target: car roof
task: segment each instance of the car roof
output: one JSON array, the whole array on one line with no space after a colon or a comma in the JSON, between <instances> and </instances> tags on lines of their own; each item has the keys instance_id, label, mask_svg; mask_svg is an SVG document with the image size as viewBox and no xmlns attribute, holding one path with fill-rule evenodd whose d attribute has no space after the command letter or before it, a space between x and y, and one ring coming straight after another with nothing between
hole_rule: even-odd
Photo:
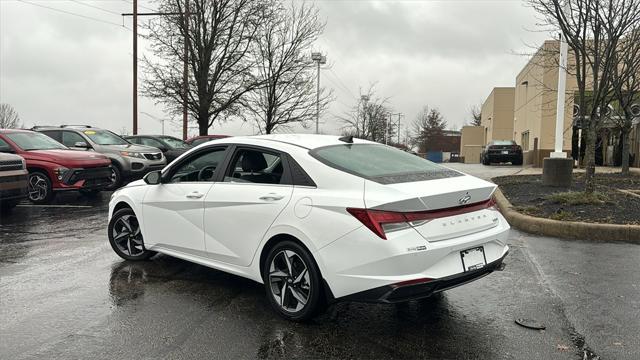
<instances>
[{"instance_id":1,"label":"car roof","mask_svg":"<svg viewBox=\"0 0 640 360\"><path fill-rule=\"evenodd\" d=\"M0 133L29 133L33 132L33 131L26 129L0 129Z\"/></svg>"},{"instance_id":2,"label":"car roof","mask_svg":"<svg viewBox=\"0 0 640 360\"><path fill-rule=\"evenodd\" d=\"M278 142L293 145L311 150L325 146L336 145L343 145L347 143L338 139L342 137L334 135L299 134L272 134L270 135L242 136L217 140L218 143L223 142L250 143L254 144L263 142L265 145L269 142ZM361 139L353 138L353 143L356 144L377 144L376 143Z\"/></svg>"}]
</instances>

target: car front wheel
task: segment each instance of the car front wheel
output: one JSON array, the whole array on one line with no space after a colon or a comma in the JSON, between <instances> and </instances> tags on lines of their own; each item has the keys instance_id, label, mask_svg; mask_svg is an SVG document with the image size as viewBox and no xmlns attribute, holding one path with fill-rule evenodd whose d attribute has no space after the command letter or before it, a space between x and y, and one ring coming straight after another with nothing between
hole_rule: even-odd
<instances>
[{"instance_id":1,"label":"car front wheel","mask_svg":"<svg viewBox=\"0 0 640 360\"><path fill-rule=\"evenodd\" d=\"M271 305L280 315L289 320L298 321L308 320L320 312L324 306L322 295L322 286L320 273L315 262L307 250L295 242L289 241L284 241L274 246L269 252L263 268L264 281L268 299Z\"/></svg>"},{"instance_id":2,"label":"car front wheel","mask_svg":"<svg viewBox=\"0 0 640 360\"><path fill-rule=\"evenodd\" d=\"M117 255L127 260L145 260L155 255L155 252L147 250L144 245L143 238L138 220L133 210L129 208L123 208L114 213L108 227L108 234L110 245Z\"/></svg>"},{"instance_id":3,"label":"car front wheel","mask_svg":"<svg viewBox=\"0 0 640 360\"><path fill-rule=\"evenodd\" d=\"M48 176L44 173L40 171L34 171L29 174L28 191L28 196L30 201L36 204L46 204L51 202L54 196L53 188L52 187L52 183Z\"/></svg>"}]
</instances>

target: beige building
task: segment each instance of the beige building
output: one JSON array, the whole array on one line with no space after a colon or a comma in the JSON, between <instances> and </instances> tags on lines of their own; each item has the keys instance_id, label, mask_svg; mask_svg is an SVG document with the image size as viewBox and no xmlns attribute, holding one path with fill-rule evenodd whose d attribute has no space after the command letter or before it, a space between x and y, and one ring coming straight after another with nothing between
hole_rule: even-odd
<instances>
[{"instance_id":1,"label":"beige building","mask_svg":"<svg viewBox=\"0 0 640 360\"><path fill-rule=\"evenodd\" d=\"M485 144L484 140L485 132L485 128L482 126L463 126L461 133L460 148L460 156L464 158L464 163L480 163L480 159L481 153Z\"/></svg>"},{"instance_id":2,"label":"beige building","mask_svg":"<svg viewBox=\"0 0 640 360\"><path fill-rule=\"evenodd\" d=\"M544 158L549 156L554 149L555 143L555 131L557 96L558 66L558 41L546 41L516 77L513 130L514 140L523 147L524 164L541 165ZM567 78L566 99L563 131L564 137L563 150L570 154L572 133L574 93L577 89L576 78L568 73Z\"/></svg>"},{"instance_id":3,"label":"beige building","mask_svg":"<svg viewBox=\"0 0 640 360\"><path fill-rule=\"evenodd\" d=\"M514 134L514 117L515 91L515 87L495 87L482 105L481 114L481 125L485 128L484 132L484 145L493 140L513 140Z\"/></svg>"}]
</instances>

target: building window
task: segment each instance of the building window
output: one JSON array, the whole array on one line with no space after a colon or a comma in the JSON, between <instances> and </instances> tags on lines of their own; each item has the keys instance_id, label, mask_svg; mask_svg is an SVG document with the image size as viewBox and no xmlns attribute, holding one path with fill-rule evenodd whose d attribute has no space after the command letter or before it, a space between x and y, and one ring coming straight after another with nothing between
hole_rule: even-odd
<instances>
[{"instance_id":1,"label":"building window","mask_svg":"<svg viewBox=\"0 0 640 360\"><path fill-rule=\"evenodd\" d=\"M525 151L529 150L529 131L526 131L521 134L521 145L524 151L525 149Z\"/></svg>"}]
</instances>

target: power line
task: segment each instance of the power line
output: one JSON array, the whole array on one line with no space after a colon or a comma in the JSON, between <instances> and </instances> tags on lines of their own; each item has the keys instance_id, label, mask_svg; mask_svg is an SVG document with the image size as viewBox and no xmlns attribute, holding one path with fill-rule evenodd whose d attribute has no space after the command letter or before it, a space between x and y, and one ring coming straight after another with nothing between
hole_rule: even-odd
<instances>
[{"instance_id":1,"label":"power line","mask_svg":"<svg viewBox=\"0 0 640 360\"><path fill-rule=\"evenodd\" d=\"M329 68L329 70L342 86L345 89L355 98L357 98L354 94L342 81L335 71L331 68Z\"/></svg>"},{"instance_id":2,"label":"power line","mask_svg":"<svg viewBox=\"0 0 640 360\"><path fill-rule=\"evenodd\" d=\"M88 7L100 10L104 12L110 13L119 16L120 14L111 10L110 10L100 7L86 3L76 0L69 0L71 1L78 4Z\"/></svg>"},{"instance_id":3,"label":"power line","mask_svg":"<svg viewBox=\"0 0 640 360\"><path fill-rule=\"evenodd\" d=\"M158 10L154 9L138 4L137 6L140 8L146 9L146 10L155 12L156 11ZM121 0L124 2L128 4L133 5L131 1L125 0Z\"/></svg>"},{"instance_id":4,"label":"power line","mask_svg":"<svg viewBox=\"0 0 640 360\"><path fill-rule=\"evenodd\" d=\"M80 14L44 5L23 0L17 0L17 1L34 6L43 8L62 13L90 20L107 24L116 26L121 28L125 27L121 24L101 19Z\"/></svg>"}]
</instances>

